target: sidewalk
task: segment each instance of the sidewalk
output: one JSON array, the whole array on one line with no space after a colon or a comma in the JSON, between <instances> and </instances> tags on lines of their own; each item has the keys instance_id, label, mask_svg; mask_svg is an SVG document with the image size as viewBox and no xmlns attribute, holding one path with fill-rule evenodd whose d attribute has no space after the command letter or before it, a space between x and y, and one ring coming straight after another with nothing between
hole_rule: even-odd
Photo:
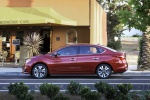
<instances>
[{"instance_id":1,"label":"sidewalk","mask_svg":"<svg viewBox=\"0 0 150 100\"><path fill-rule=\"evenodd\" d=\"M12 65L14 66L10 66L9 63L6 67L6 65L4 66L0 66L0 75L25 75L23 74L22 73L22 67L14 64L15 65L11 64ZM112 76L132 76L130 75L135 76L150 76L150 71L137 71L137 65L129 65L128 68L129 69L125 72L124 73L112 74Z\"/></svg>"}]
</instances>

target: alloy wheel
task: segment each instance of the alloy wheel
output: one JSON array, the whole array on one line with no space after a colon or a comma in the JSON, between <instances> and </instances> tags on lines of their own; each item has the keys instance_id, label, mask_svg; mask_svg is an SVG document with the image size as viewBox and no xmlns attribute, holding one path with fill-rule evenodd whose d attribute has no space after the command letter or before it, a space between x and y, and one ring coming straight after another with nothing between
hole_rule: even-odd
<instances>
[{"instance_id":1,"label":"alloy wheel","mask_svg":"<svg viewBox=\"0 0 150 100\"><path fill-rule=\"evenodd\" d=\"M41 64L36 64L33 69L32 72L32 73L35 78L45 78L47 75L47 69L45 65Z\"/></svg>"},{"instance_id":2,"label":"alloy wheel","mask_svg":"<svg viewBox=\"0 0 150 100\"><path fill-rule=\"evenodd\" d=\"M102 64L100 65L99 65L97 69L97 73L98 77L102 78L105 79L103 78L108 78L111 74L112 71L110 66L107 64Z\"/></svg>"}]
</instances>

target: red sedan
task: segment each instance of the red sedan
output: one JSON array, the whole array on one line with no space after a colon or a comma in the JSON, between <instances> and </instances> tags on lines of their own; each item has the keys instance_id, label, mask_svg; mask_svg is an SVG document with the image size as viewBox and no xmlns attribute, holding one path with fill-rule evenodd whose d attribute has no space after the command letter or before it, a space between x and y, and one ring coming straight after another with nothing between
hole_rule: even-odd
<instances>
[{"instance_id":1,"label":"red sedan","mask_svg":"<svg viewBox=\"0 0 150 100\"><path fill-rule=\"evenodd\" d=\"M32 75L36 78L44 78L49 74L98 74L96 75L100 78L108 78L112 73L121 73L125 72L128 68L128 65L126 59L126 53L117 52L117 51L107 47L99 45L85 44L71 44L73 45L68 45L52 52L44 55L41 55L35 56L27 60L26 61L23 67L23 73L31 74Z\"/></svg>"}]
</instances>

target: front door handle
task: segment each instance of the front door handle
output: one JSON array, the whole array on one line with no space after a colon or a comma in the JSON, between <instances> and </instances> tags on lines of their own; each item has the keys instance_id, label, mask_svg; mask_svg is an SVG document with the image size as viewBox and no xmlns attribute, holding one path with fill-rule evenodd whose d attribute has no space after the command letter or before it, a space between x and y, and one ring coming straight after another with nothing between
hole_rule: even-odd
<instances>
[{"instance_id":1,"label":"front door handle","mask_svg":"<svg viewBox=\"0 0 150 100\"><path fill-rule=\"evenodd\" d=\"M71 58L68 60L75 61L77 60L75 58Z\"/></svg>"},{"instance_id":2,"label":"front door handle","mask_svg":"<svg viewBox=\"0 0 150 100\"><path fill-rule=\"evenodd\" d=\"M99 58L95 58L97 57L91 59L95 60L99 60Z\"/></svg>"}]
</instances>

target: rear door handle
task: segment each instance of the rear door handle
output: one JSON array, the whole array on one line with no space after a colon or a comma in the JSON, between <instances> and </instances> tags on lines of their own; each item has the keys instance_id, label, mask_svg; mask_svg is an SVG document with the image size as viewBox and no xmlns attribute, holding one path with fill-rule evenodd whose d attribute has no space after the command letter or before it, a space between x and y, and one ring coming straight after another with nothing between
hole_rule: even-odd
<instances>
[{"instance_id":1,"label":"rear door handle","mask_svg":"<svg viewBox=\"0 0 150 100\"><path fill-rule=\"evenodd\" d=\"M77 60L75 58L71 58L68 60L75 61Z\"/></svg>"},{"instance_id":2,"label":"rear door handle","mask_svg":"<svg viewBox=\"0 0 150 100\"><path fill-rule=\"evenodd\" d=\"M99 60L99 58L95 58L97 57L91 59L95 60Z\"/></svg>"}]
</instances>

